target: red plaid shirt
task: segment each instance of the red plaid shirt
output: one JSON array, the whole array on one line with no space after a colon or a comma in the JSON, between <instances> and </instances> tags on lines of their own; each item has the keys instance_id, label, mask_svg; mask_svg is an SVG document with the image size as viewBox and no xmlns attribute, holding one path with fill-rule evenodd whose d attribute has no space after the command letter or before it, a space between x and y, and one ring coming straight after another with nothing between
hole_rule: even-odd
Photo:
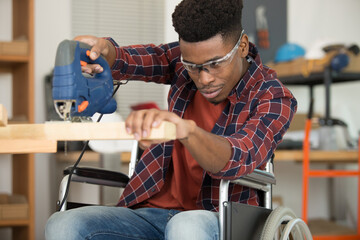
<instances>
[{"instance_id":1,"label":"red plaid shirt","mask_svg":"<svg viewBox=\"0 0 360 240\"><path fill-rule=\"evenodd\" d=\"M248 59L251 63L249 69L228 96L229 101L211 132L217 135L225 137L230 143L232 147L232 155L227 165L218 173L203 172L203 180L201 190L197 200L197 208L214 211L218 211L219 189L220 179L235 179L243 175L251 173L255 168L262 168L273 153L289 126L292 118L296 111L297 105L296 100L289 90L277 79L275 71L263 65L255 47L251 43ZM137 45L126 47L119 47L113 40L109 39L116 47L117 57L112 69L113 78L118 80L123 79L139 80L149 82L153 82L171 85L168 97L168 110L182 117L188 104L192 100L197 88L184 68L180 60L180 51L178 42L156 46L152 45ZM165 177L171 160L173 141L151 146L145 151L119 201L118 205L131 207L149 198L160 191L164 183ZM249 188L231 184L229 190L229 200L254 205L258 205L257 191Z\"/></svg>"}]
</instances>

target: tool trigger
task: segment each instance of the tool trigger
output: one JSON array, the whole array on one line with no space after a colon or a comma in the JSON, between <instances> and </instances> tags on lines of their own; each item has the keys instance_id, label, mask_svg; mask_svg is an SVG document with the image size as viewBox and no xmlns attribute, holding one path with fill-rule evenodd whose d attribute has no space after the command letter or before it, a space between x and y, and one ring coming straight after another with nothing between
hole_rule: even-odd
<instances>
[{"instance_id":1,"label":"tool trigger","mask_svg":"<svg viewBox=\"0 0 360 240\"><path fill-rule=\"evenodd\" d=\"M89 103L88 101L83 101L78 107L78 111L79 113L82 112L88 107Z\"/></svg>"}]
</instances>

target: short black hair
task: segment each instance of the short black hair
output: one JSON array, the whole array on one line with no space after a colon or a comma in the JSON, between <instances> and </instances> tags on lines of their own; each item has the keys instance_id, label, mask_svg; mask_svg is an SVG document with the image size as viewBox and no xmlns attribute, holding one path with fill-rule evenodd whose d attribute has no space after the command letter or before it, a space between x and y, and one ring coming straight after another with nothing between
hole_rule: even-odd
<instances>
[{"instance_id":1,"label":"short black hair","mask_svg":"<svg viewBox=\"0 0 360 240\"><path fill-rule=\"evenodd\" d=\"M236 42L240 36L242 29L242 25L241 21L243 4L242 0L184 0L177 5L173 14L172 13L173 26L181 39L188 42L197 42L206 40L218 34L221 34L224 40L231 38Z\"/></svg>"}]
</instances>

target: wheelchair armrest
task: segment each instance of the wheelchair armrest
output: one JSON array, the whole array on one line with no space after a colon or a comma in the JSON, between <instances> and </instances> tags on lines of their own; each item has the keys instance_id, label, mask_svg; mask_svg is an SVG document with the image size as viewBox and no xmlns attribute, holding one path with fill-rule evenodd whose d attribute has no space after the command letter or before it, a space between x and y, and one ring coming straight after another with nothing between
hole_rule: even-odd
<instances>
[{"instance_id":1,"label":"wheelchair armrest","mask_svg":"<svg viewBox=\"0 0 360 240\"><path fill-rule=\"evenodd\" d=\"M231 183L239 184L242 185L259 190L261 190L265 192L269 191L269 186L275 184L276 184L276 180L274 174L266 171L264 170L255 169L252 173L241 177L241 178L234 180L231 181Z\"/></svg>"},{"instance_id":2,"label":"wheelchair armrest","mask_svg":"<svg viewBox=\"0 0 360 240\"><path fill-rule=\"evenodd\" d=\"M246 175L242 178L245 179L256 181L263 183L270 184L276 184L276 180L274 174L266 171L264 170L255 169L251 174L247 175Z\"/></svg>"},{"instance_id":3,"label":"wheelchair armrest","mask_svg":"<svg viewBox=\"0 0 360 240\"><path fill-rule=\"evenodd\" d=\"M71 178L71 180L77 182L81 182L100 185L116 187L125 187L129 180L129 177L123 173L99 168L89 167L78 167L74 169L73 174ZM69 175L73 167L69 167L64 170L64 175Z\"/></svg>"}]
</instances>

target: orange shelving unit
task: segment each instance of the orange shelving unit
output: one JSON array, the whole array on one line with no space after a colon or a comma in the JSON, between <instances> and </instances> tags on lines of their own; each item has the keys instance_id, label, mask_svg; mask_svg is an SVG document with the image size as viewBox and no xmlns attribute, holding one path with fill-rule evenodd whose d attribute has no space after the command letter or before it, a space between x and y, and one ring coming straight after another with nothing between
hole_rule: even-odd
<instances>
[{"instance_id":1,"label":"orange shelving unit","mask_svg":"<svg viewBox=\"0 0 360 240\"><path fill-rule=\"evenodd\" d=\"M358 185L357 189L358 193L358 199L357 220L358 218L357 227L357 235L325 235L313 236L314 240L360 240L360 137L358 143L358 152L359 150L358 159L358 170L311 170L310 165L310 141L311 123L311 118L308 118L306 122L305 129L305 135L303 143L303 183L302 206L302 217L305 222L308 222L308 201L309 183L309 179L314 177L320 178L327 177L325 178L346 177L358 177Z\"/></svg>"}]
</instances>

